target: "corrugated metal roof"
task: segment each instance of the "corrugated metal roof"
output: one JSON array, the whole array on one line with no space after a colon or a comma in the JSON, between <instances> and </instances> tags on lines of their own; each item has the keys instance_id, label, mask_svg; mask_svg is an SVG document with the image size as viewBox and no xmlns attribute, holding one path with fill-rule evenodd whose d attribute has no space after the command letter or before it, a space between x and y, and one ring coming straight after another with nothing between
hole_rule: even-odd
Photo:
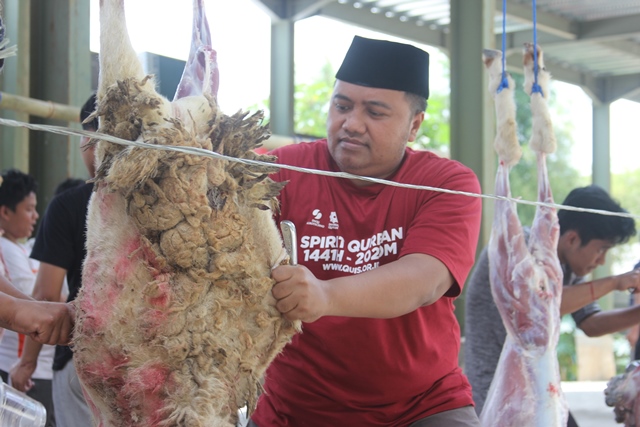
<instances>
[{"instance_id":1,"label":"corrugated metal roof","mask_svg":"<svg viewBox=\"0 0 640 427\"><path fill-rule=\"evenodd\" d=\"M537 23L538 41L545 51L545 63L558 80L580 85L602 102L610 102L621 97L640 102L640 0L537 0ZM450 19L450 0L295 0L295 4L308 15L313 13L326 16L445 49ZM523 41L530 41L533 28L531 5L531 0L507 0L506 31L509 35L509 48L511 52L520 51ZM500 38L502 31L502 1L496 0L496 18L494 22L496 37ZM263 0L262 2L272 8L279 0Z\"/></svg>"}]
</instances>

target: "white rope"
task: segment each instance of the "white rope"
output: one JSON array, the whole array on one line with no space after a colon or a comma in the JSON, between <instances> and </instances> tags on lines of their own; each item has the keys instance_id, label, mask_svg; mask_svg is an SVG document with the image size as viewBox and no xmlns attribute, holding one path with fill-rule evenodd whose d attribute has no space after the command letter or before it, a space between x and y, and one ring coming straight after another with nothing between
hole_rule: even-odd
<instances>
[{"instance_id":1,"label":"white rope","mask_svg":"<svg viewBox=\"0 0 640 427\"><path fill-rule=\"evenodd\" d=\"M433 191L478 198L508 201L526 205L545 207L612 216L640 219L640 215L627 213L577 207L551 203L538 202L496 195L474 193L421 185L402 183L381 179L338 172L324 171L288 165L265 162L256 160L236 158L200 148L184 146L156 145L138 141L131 141L100 133L74 129L58 126L33 124L12 120L0 118L0 125L15 127L21 127L33 130L49 132L56 134L71 136L82 136L106 141L125 146L132 146L140 148L180 152L187 154L231 161L251 165L269 166L304 173L314 174L346 179L355 179L380 184L411 189Z\"/></svg>"}]
</instances>

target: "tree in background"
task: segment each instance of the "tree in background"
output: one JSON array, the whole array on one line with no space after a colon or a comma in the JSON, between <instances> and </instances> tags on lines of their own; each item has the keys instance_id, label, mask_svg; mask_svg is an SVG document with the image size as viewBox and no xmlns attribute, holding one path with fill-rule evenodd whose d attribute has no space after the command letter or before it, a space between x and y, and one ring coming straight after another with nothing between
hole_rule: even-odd
<instances>
[{"instance_id":1,"label":"tree in background","mask_svg":"<svg viewBox=\"0 0 640 427\"><path fill-rule=\"evenodd\" d=\"M294 129L297 134L309 137L320 138L326 137L326 120L328 113L329 103L335 79L335 71L328 60L322 68L318 77L315 81L308 83L296 83L294 93Z\"/></svg>"},{"instance_id":2,"label":"tree in background","mask_svg":"<svg viewBox=\"0 0 640 427\"><path fill-rule=\"evenodd\" d=\"M424 149L436 151L440 154L448 157L450 153L450 97L448 92L437 92L432 89L429 98L425 115L425 119L421 125L414 142L408 145L415 149ZM449 76L449 62L442 56L433 56L433 58L440 58L437 64L431 64L432 67L438 67L445 78Z\"/></svg>"}]
</instances>

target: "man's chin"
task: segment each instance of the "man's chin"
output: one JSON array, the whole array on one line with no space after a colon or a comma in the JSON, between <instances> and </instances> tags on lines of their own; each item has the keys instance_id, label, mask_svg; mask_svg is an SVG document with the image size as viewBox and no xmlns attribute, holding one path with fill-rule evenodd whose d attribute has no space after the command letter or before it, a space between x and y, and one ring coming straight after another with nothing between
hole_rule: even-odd
<instances>
[{"instance_id":1,"label":"man's chin","mask_svg":"<svg viewBox=\"0 0 640 427\"><path fill-rule=\"evenodd\" d=\"M354 159L353 156L344 156L340 155L334 159L340 170L343 172L355 175L362 175L364 169L361 161L356 161L360 159Z\"/></svg>"}]
</instances>

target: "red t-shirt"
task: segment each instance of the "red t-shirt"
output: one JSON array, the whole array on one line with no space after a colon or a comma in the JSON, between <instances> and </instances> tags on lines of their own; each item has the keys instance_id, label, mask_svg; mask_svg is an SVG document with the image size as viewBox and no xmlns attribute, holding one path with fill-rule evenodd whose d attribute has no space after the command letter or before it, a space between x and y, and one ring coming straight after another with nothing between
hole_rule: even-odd
<instances>
[{"instance_id":1,"label":"red t-shirt","mask_svg":"<svg viewBox=\"0 0 640 427\"><path fill-rule=\"evenodd\" d=\"M407 189L378 184L358 188L345 179L281 170L272 176L277 181L290 180L280 195L281 209L277 221L288 219L296 225L298 237L298 260L321 280L369 271L411 253L423 253L436 257L447 266L457 283L437 302L400 317L389 319L352 318L328 316L304 325L302 330L267 369L265 388L252 419L260 427L288 426L304 427L404 426L432 414L472 404L471 388L458 365L459 326L454 315L453 297L459 294L474 261L481 214L481 199L430 191ZM477 177L466 167L457 162L440 158L432 153L407 149L402 167L388 180L479 193ZM302 143L275 150L279 163L323 170L339 171L328 152L326 140L313 143Z\"/></svg>"}]
</instances>

